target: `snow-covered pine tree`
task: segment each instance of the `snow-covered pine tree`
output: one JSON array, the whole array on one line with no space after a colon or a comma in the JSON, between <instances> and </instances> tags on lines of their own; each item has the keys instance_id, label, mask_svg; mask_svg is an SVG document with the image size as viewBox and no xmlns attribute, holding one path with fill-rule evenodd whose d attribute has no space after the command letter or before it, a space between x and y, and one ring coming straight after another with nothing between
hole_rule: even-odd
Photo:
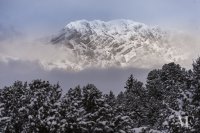
<instances>
[{"instance_id":1,"label":"snow-covered pine tree","mask_svg":"<svg viewBox=\"0 0 200 133\"><path fill-rule=\"evenodd\" d=\"M60 127L60 131L63 132L71 133L78 132L83 132L88 130L83 127L85 126L84 123L83 116L86 112L83 106L82 98L83 100L82 94L82 90L79 85L73 89L71 87L69 90L64 96L61 101L60 107L59 111L61 116Z\"/></svg>"},{"instance_id":2,"label":"snow-covered pine tree","mask_svg":"<svg viewBox=\"0 0 200 133\"><path fill-rule=\"evenodd\" d=\"M25 107L27 103L28 102L26 98L27 90L27 83L23 83L19 81L16 81L12 86L3 88L1 91L0 96L1 111L0 116L0 131L5 132L19 132L23 131L24 126L25 128L24 122L26 122L29 120L27 119L29 114Z\"/></svg>"},{"instance_id":3,"label":"snow-covered pine tree","mask_svg":"<svg viewBox=\"0 0 200 133\"><path fill-rule=\"evenodd\" d=\"M179 65L180 64L171 63L163 65L162 69L161 70L161 81L162 85L161 90L163 96L163 100L162 101L164 106L166 106L164 110L163 111L162 116L164 116L166 117L164 121L163 122L163 127L166 127L166 130L173 132L181 133L186 130L188 130L183 126L181 126L181 121L179 120L180 116L181 118L189 115L189 114L188 110L184 109L187 106L189 106L188 101L189 103L189 97L187 96L189 93L189 88L187 88L188 84L187 79L187 71Z\"/></svg>"},{"instance_id":4,"label":"snow-covered pine tree","mask_svg":"<svg viewBox=\"0 0 200 133\"><path fill-rule=\"evenodd\" d=\"M113 114L112 111L112 107L107 104L106 101L105 97L103 97L102 92L100 92L93 84L89 84L83 87L83 101L84 107L87 112L87 113L84 117L87 122L86 122L88 126L87 127L88 131L91 132L97 132L101 133L111 131L113 130L110 126L111 119Z\"/></svg>"},{"instance_id":5,"label":"snow-covered pine tree","mask_svg":"<svg viewBox=\"0 0 200 133\"><path fill-rule=\"evenodd\" d=\"M93 84L89 84L83 87L83 100L84 106L86 110L86 111L91 112L96 111L96 110L98 107L98 102L101 102L102 95L102 91L101 93Z\"/></svg>"},{"instance_id":6,"label":"snow-covered pine tree","mask_svg":"<svg viewBox=\"0 0 200 133\"><path fill-rule=\"evenodd\" d=\"M28 130L28 132L53 132L57 131L58 127L57 123L59 120L59 116L57 108L57 105L60 99L62 91L59 85L58 84L54 85L52 85L47 81L37 80L33 80L29 85L29 93L27 97L28 98L30 102L27 106L30 108L29 117L28 116L29 122L26 124L30 127L26 130Z\"/></svg>"},{"instance_id":7,"label":"snow-covered pine tree","mask_svg":"<svg viewBox=\"0 0 200 133\"><path fill-rule=\"evenodd\" d=\"M55 121L60 121L54 116L58 115L55 104L57 103L61 95L61 90L59 86L60 85L53 85L49 84L49 82L38 80L34 80L33 82L28 85L26 84L28 83L23 83L18 81L13 84L13 85L9 87L5 87L1 92L0 97L1 105L3 106L1 112L1 118L8 118L3 120L6 120L4 121L0 121L1 123L4 122L4 124L0 124L1 125L1 130L3 130L3 132L13 133L30 132L40 133L51 132L56 131L56 126L58 126ZM52 118L51 120L48 118Z\"/></svg>"},{"instance_id":8,"label":"snow-covered pine tree","mask_svg":"<svg viewBox=\"0 0 200 133\"><path fill-rule=\"evenodd\" d=\"M146 86L147 90L148 108L148 113L147 118L148 116L148 125L149 125L155 129L159 129L159 127L160 121L164 119L160 116L159 118L159 115L162 111L164 107L163 104L162 99L163 101L163 96L161 88L162 87L161 76L161 71L156 69L151 71L150 71L147 77L147 81Z\"/></svg>"},{"instance_id":9,"label":"snow-covered pine tree","mask_svg":"<svg viewBox=\"0 0 200 133\"><path fill-rule=\"evenodd\" d=\"M107 93L105 96L106 103L111 106L114 107L116 106L116 98L113 92L111 90L108 95Z\"/></svg>"},{"instance_id":10,"label":"snow-covered pine tree","mask_svg":"<svg viewBox=\"0 0 200 133\"><path fill-rule=\"evenodd\" d=\"M162 100L163 99L162 95L163 96L161 89L162 84L161 83L161 74L160 70L155 70L157 69L150 71L148 74L147 78L147 82L146 86L148 93L149 97L152 98L159 100Z\"/></svg>"},{"instance_id":11,"label":"snow-covered pine tree","mask_svg":"<svg viewBox=\"0 0 200 133\"><path fill-rule=\"evenodd\" d=\"M119 106L123 105L123 104L125 101L125 96L124 92L121 91L117 96L116 100L118 101L116 101L117 103L118 108Z\"/></svg>"},{"instance_id":12,"label":"snow-covered pine tree","mask_svg":"<svg viewBox=\"0 0 200 133\"><path fill-rule=\"evenodd\" d=\"M194 62L193 63L193 79L192 83L194 90L193 102L196 106L200 106L200 57Z\"/></svg>"},{"instance_id":13,"label":"snow-covered pine tree","mask_svg":"<svg viewBox=\"0 0 200 133\"><path fill-rule=\"evenodd\" d=\"M198 131L200 130L200 56L199 59L198 57L194 63L193 61L193 75L192 84L192 88L194 91L193 100L192 102L194 106L193 110L194 116L194 123L195 121L194 126L195 130Z\"/></svg>"},{"instance_id":14,"label":"snow-covered pine tree","mask_svg":"<svg viewBox=\"0 0 200 133\"><path fill-rule=\"evenodd\" d=\"M134 122L133 121L134 126L139 127L143 125L145 125L146 119L147 108L146 107L146 91L144 87L143 88L143 83L133 78L133 75L130 75L130 76L126 82L126 86L124 88L126 89L124 93L125 95L125 109L128 113L128 114Z\"/></svg>"}]
</instances>

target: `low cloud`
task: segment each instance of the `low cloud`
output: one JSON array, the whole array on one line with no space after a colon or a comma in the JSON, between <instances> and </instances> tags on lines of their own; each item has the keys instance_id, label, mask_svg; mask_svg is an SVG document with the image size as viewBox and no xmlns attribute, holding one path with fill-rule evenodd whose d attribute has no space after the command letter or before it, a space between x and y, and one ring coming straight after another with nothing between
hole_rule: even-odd
<instances>
[{"instance_id":1,"label":"low cloud","mask_svg":"<svg viewBox=\"0 0 200 133\"><path fill-rule=\"evenodd\" d=\"M39 62L40 65L44 67L44 69L55 69L53 68L62 69L66 69L67 64L68 65L75 64L78 60L76 56L68 49L64 46L58 46L50 44L47 43L48 39L42 41L33 39L34 37L29 40L25 39L21 37L18 37L13 40L11 39L3 40L5 41L0 41L0 61L2 61L7 62L9 58L10 59L25 61L36 62L34 61ZM177 30L172 30L167 32L169 32L168 42L169 46L173 47L176 51L174 55L176 58L177 56L179 60L174 61L180 64L187 68L191 68L191 62L199 56L200 48L200 40L198 36L200 32L196 32L187 30L183 31ZM140 66L143 66L143 68L149 68L151 69L155 67L160 67L160 64L168 63L158 57L156 57L152 56L144 59L140 59L141 61L139 66L137 63L135 65L134 62L132 67L135 67L140 68Z\"/></svg>"},{"instance_id":2,"label":"low cloud","mask_svg":"<svg viewBox=\"0 0 200 133\"><path fill-rule=\"evenodd\" d=\"M82 85L81 86L85 85L89 83L95 84L99 89L107 93L111 90L117 94L118 93L124 90L125 83L129 76L132 74L139 80L145 82L147 74L150 71L146 69L131 68L127 69L106 69L102 70L92 69L85 70L78 72L68 72L60 69L46 70L43 69L38 62L22 61L14 60L10 60L8 63L0 62L0 87L8 86L12 84L13 82L18 80L23 81L31 81L34 79L38 79L47 80L51 82L51 83L55 83L59 82L64 92L65 92L70 88L72 88L78 85Z\"/></svg>"},{"instance_id":3,"label":"low cloud","mask_svg":"<svg viewBox=\"0 0 200 133\"><path fill-rule=\"evenodd\" d=\"M17 39L13 41L5 41L1 42L0 49L0 59L3 61L7 62L9 60L7 59L12 59L17 60L34 62L35 61L39 62L43 67L50 66L47 68L44 69L50 69L51 67L52 64L66 60L66 61L73 62L75 58L71 51L70 51L64 48L66 47L58 47L54 45L46 44L45 43L33 40L32 41L24 40L19 40ZM63 66L59 66L58 64L57 68L63 68ZM53 67L55 68L55 66L52 66Z\"/></svg>"},{"instance_id":4,"label":"low cloud","mask_svg":"<svg viewBox=\"0 0 200 133\"><path fill-rule=\"evenodd\" d=\"M148 73L153 67L147 69L135 68L135 67L124 69L120 68L100 69L91 69L84 70L77 72L72 72L64 70L62 65L49 69L45 68L46 65L50 65L56 62L59 62L63 60L73 62L76 60L74 56L71 52L66 50L65 47L58 47L54 45L50 45L45 43L41 41L35 41L34 36L32 39L28 40L21 37L16 37L15 39L11 39L3 36L1 36L0 45L0 87L7 85L11 85L14 81L19 80L26 81L30 81L34 79L42 79L51 81L53 83L60 83L64 91L68 90L70 87L74 87L79 84L84 85L88 83L92 83L96 85L100 90L107 92L112 89L116 93L123 90L125 82L130 74L132 74L138 79L144 82ZM191 68L192 62L199 56L200 48L200 40L198 36L199 34L198 32L190 31L189 30L183 31L175 30L177 31L170 31L169 39L169 43L176 49L179 54L183 59L176 62L187 68ZM161 64L156 61L152 60L151 63L154 64Z\"/></svg>"},{"instance_id":5,"label":"low cloud","mask_svg":"<svg viewBox=\"0 0 200 133\"><path fill-rule=\"evenodd\" d=\"M174 46L176 50L180 57L184 58L183 59L176 62L177 63L181 64L184 67L189 68L187 69L191 68L192 64L192 63L195 59L199 57L200 49L200 39L199 37L200 31L188 30L174 30L169 33L171 33L169 37L169 41L170 45Z\"/></svg>"}]
</instances>

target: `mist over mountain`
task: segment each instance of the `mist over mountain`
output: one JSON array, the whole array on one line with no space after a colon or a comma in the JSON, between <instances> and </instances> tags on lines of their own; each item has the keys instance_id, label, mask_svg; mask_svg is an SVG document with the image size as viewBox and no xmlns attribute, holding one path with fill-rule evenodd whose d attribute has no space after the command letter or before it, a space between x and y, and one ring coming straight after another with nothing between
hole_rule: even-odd
<instances>
[{"instance_id":1,"label":"mist over mountain","mask_svg":"<svg viewBox=\"0 0 200 133\"><path fill-rule=\"evenodd\" d=\"M22 36L21 38L15 37L14 38L10 37L1 41L0 39L0 69L1 73L0 78L2 83L0 86L10 85L13 81L20 80L25 81L40 78L55 82L59 81L61 85L67 88L73 87L78 84L83 85L89 83L93 83L102 90L105 91L112 87L114 92L118 93L124 86L120 83L124 83L127 77L132 72L136 78L144 82L146 81L146 76L151 69L160 68L164 64L174 61L185 67L190 69L193 60L197 58L199 51L199 39L198 34L185 31L171 33L162 27L154 26L147 26L147 25L129 20L113 20L108 22L104 22L99 20L93 21L79 20L68 24L58 33L53 36L36 40L34 34L31 40L27 40L27 38ZM48 33L52 35L54 33Z\"/></svg>"},{"instance_id":2,"label":"mist over mountain","mask_svg":"<svg viewBox=\"0 0 200 133\"><path fill-rule=\"evenodd\" d=\"M67 51L65 52L70 52L73 57L73 60L61 60L57 62L52 63L49 65L45 64L45 66L52 68L60 66L63 66L64 69L77 70L81 70L92 67L97 68L120 67L134 67L147 68L155 66L158 66L163 63L168 62L181 60L180 53L177 53L175 47L171 45L168 39L169 36L167 32L156 26L148 26L142 23L134 22L135 21L120 19L122 20L114 20L106 22L98 20L91 21L83 20L75 21L68 24L57 34L53 36L51 40L51 44L61 47Z\"/></svg>"},{"instance_id":3,"label":"mist over mountain","mask_svg":"<svg viewBox=\"0 0 200 133\"><path fill-rule=\"evenodd\" d=\"M113 20L106 22L98 20L91 21L83 20L76 21L69 23L58 33L48 33L51 35L37 39L34 35L30 37L24 36L16 36L1 40L0 51L0 62L9 62L10 60L34 62L38 62L43 70L61 69L68 72L73 71L77 72L90 69L101 69L118 68L116 69L136 68L149 69L161 67L163 63L175 62L180 64L187 68L191 68L192 60L196 59L200 51L199 46L200 41L197 33L186 30L179 31L178 29L168 30L163 27L153 26L148 26L142 23L131 21L133 20Z\"/></svg>"}]
</instances>

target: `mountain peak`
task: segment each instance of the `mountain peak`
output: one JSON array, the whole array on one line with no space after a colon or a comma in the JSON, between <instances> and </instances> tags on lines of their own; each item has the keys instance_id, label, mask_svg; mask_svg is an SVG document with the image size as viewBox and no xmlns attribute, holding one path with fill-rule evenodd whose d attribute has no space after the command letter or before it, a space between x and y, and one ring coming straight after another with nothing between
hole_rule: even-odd
<instances>
[{"instance_id":1,"label":"mountain peak","mask_svg":"<svg viewBox=\"0 0 200 133\"><path fill-rule=\"evenodd\" d=\"M105 21L97 20L90 21L84 20L80 20L72 22L71 22L65 26L64 30L68 30L68 29L72 30L73 29L79 32L83 33L88 31L91 30L97 33L97 34L100 33L100 34L108 31L108 32L112 34L112 32L119 32L117 33L123 32L127 32L125 31L130 30L134 31L141 28L147 28L147 26L145 24L136 22L131 20L119 19L118 20L114 20L106 22Z\"/></svg>"}]
</instances>

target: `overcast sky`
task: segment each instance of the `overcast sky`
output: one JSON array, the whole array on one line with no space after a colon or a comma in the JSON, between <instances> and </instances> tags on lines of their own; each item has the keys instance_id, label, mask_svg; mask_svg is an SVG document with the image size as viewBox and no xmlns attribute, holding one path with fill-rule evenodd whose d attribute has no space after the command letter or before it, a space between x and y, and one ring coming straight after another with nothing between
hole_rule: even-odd
<instances>
[{"instance_id":1,"label":"overcast sky","mask_svg":"<svg viewBox=\"0 0 200 133\"><path fill-rule=\"evenodd\" d=\"M52 33L61 29L65 25L71 21L82 19L92 20L97 19L103 20L105 21L115 19L128 19L154 25L165 25L177 27L186 26L195 29L199 29L200 17L200 0L0 0L0 24L9 25L18 29L27 34L31 34L35 33L36 35L44 33Z\"/></svg>"},{"instance_id":2,"label":"overcast sky","mask_svg":"<svg viewBox=\"0 0 200 133\"><path fill-rule=\"evenodd\" d=\"M145 81L145 78L149 70L136 68L121 70L117 69L101 70L86 70L76 73L67 72L62 70L54 70L48 71L43 69L40 64L30 59L26 61L14 60L10 60L9 62L5 62L2 55L6 53L4 49L6 45L10 45L24 39L30 37L34 39L54 34L64 27L69 22L82 19L90 20L94 20L96 19L106 21L117 19L128 19L144 23L150 25L156 25L171 29L191 30L199 32L200 28L200 0L0 0L0 86L9 85L16 80L30 80L38 78L49 80L55 83L59 81L65 90L76 85L81 84L94 83L101 89L107 92L111 89L117 92L123 89L124 83L130 74L132 73L140 80ZM13 53L22 52L25 44L21 44L21 47L10 47L9 51L13 51ZM188 44L191 42L198 45L199 40L190 39L185 40ZM199 46L192 49L198 50ZM45 56L50 55L46 49L47 54Z\"/></svg>"}]
</instances>

